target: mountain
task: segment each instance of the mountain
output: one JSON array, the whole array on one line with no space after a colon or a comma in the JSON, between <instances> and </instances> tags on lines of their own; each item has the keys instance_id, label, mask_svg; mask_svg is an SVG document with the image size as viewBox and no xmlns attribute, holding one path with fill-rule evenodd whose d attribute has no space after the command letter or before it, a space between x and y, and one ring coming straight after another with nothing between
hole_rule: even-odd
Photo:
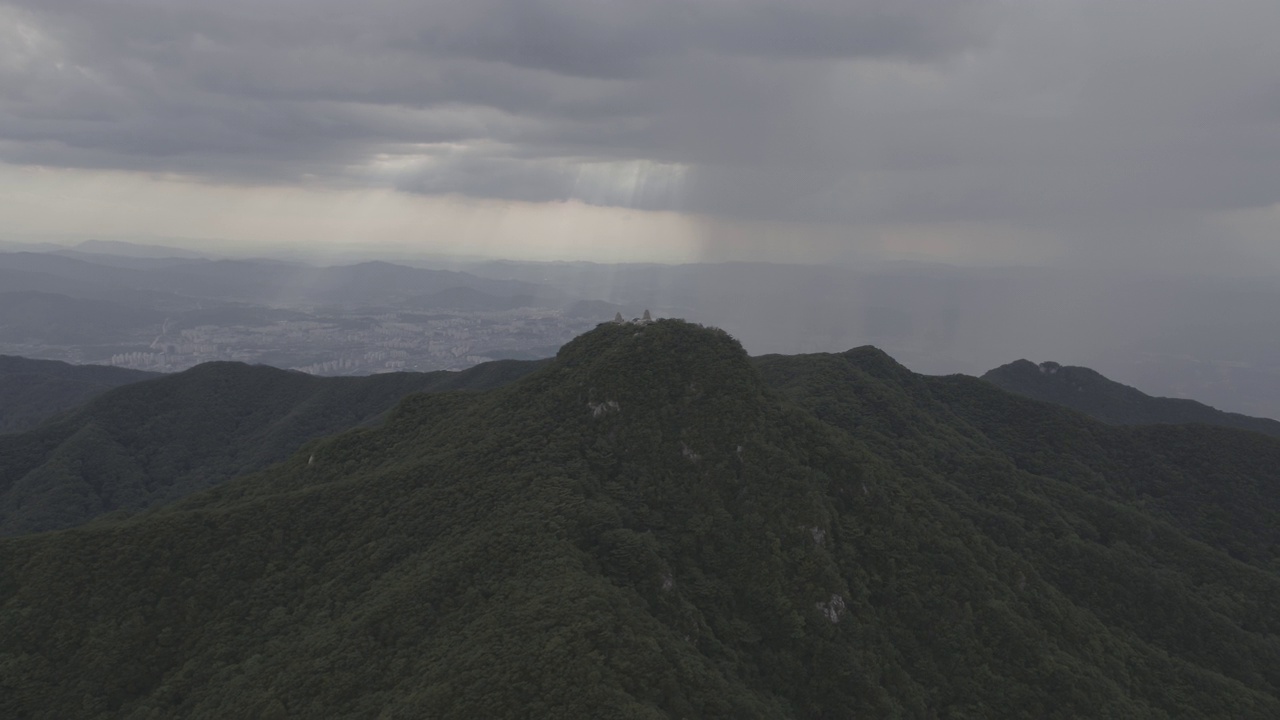
<instances>
[{"instance_id":1,"label":"mountain","mask_svg":"<svg viewBox=\"0 0 1280 720\"><path fill-rule=\"evenodd\" d=\"M130 292L141 297L198 299L286 306L296 304L381 304L452 288L464 287L496 295L531 294L537 286L517 281L483 278L463 272L406 267L383 262L369 262L343 266L321 267L264 259L226 260L189 259L123 266L117 261L106 263L91 261L91 256L73 257L61 253L0 253L0 276L22 284L20 288L83 297L113 297Z\"/></svg>"},{"instance_id":2,"label":"mountain","mask_svg":"<svg viewBox=\"0 0 1280 720\"><path fill-rule=\"evenodd\" d=\"M22 434L0 436L0 536L70 527L116 510L135 511L174 500L283 459L307 441L371 422L410 393L485 389L506 383L538 367L538 363L498 361L460 372L392 373L365 377L321 378L297 372L231 362L206 363L187 371L122 387L101 395L76 411Z\"/></svg>"},{"instance_id":3,"label":"mountain","mask_svg":"<svg viewBox=\"0 0 1280 720\"><path fill-rule=\"evenodd\" d=\"M532 305L562 306L567 300L553 290L520 281L484 278L462 272L411 267L379 262L323 267L266 259L211 260L196 258L149 258L64 251L58 253L0 252L0 282L5 300L0 307L38 301L49 307L44 314L57 316L58 323L18 328L30 335L61 343L93 343L103 336L119 340L135 330L193 310L228 305L236 307L259 305L271 308L313 309L319 306L348 308L396 306L457 308L464 310L499 310ZM81 338L74 333L51 330L77 324L81 305L95 312L89 301L103 305L96 314L111 313L111 322L98 333ZM0 332L13 323L4 313L0 315Z\"/></svg>"},{"instance_id":4,"label":"mountain","mask_svg":"<svg viewBox=\"0 0 1280 720\"><path fill-rule=\"evenodd\" d=\"M481 393L417 394L400 403L383 424L311 443L284 463L137 516L72 530L0 540L0 713L12 717L963 717L1280 717L1280 577L1275 543L1280 441L1254 433L1193 426L1111 427L1059 407L1015 396L974 378L916 376L878 350L752 359L724 332L666 320L601 326L564 346L553 362L509 385Z\"/></svg>"},{"instance_id":5,"label":"mountain","mask_svg":"<svg viewBox=\"0 0 1280 720\"><path fill-rule=\"evenodd\" d=\"M45 284L31 289L64 294L74 294L76 288L85 288L84 293L74 295L80 297L92 296L106 291L127 288L143 291L148 273L144 270L103 265L84 259L49 253L18 252L14 253L0 253L0 271L4 272L7 278L15 280L24 276L32 277Z\"/></svg>"},{"instance_id":6,"label":"mountain","mask_svg":"<svg viewBox=\"0 0 1280 720\"><path fill-rule=\"evenodd\" d=\"M71 249L67 249L52 253L60 256L92 263L100 266L147 271L167 268L187 264L195 260L206 260L211 259L199 255L177 256L163 256L155 257L100 253Z\"/></svg>"},{"instance_id":7,"label":"mountain","mask_svg":"<svg viewBox=\"0 0 1280 720\"><path fill-rule=\"evenodd\" d=\"M1280 421L1221 411L1193 400L1150 396L1132 387L1111 380L1086 367L1063 366L1052 362L1036 364L1024 359L990 370L981 378L1009 392L1071 408L1113 425L1175 424L1199 424L1238 428L1280 437Z\"/></svg>"},{"instance_id":8,"label":"mountain","mask_svg":"<svg viewBox=\"0 0 1280 720\"><path fill-rule=\"evenodd\" d=\"M164 318L163 313L125 306L102 300L91 300L41 292L0 292L0 341L12 345L41 341L50 341L71 344L88 344L109 342L127 334L152 325L158 325Z\"/></svg>"},{"instance_id":9,"label":"mountain","mask_svg":"<svg viewBox=\"0 0 1280 720\"><path fill-rule=\"evenodd\" d=\"M450 310L473 312L501 311L515 308L538 306L538 301L532 295L500 296L463 286L449 288L432 293L410 298L405 301L405 306L417 309Z\"/></svg>"},{"instance_id":10,"label":"mountain","mask_svg":"<svg viewBox=\"0 0 1280 720\"><path fill-rule=\"evenodd\" d=\"M88 254L115 256L131 258L162 259L178 258L193 259L200 259L209 257L205 254L169 246L138 243L114 240L90 239L80 242L75 246L75 250Z\"/></svg>"},{"instance_id":11,"label":"mountain","mask_svg":"<svg viewBox=\"0 0 1280 720\"><path fill-rule=\"evenodd\" d=\"M998 471L971 464L973 450L941 449L961 430L970 448L979 447L1027 475L1070 483L1085 494L1119 502L1177 526L1179 532L1224 554L1268 572L1280 572L1280 493L1271 464L1280 462L1280 440L1232 428L1190 425L1109 426L1062 407L999 390L984 381L963 375L936 377L914 375L877 349L864 347L840 355L766 356L756 361L765 380L832 425L839 426L900 463L920 464L920 458L934 457L938 472L960 478L969 475L974 488L990 485ZM1000 488L1002 505L1025 509L1024 487ZM1106 522L1134 518L1125 511ZM1102 528L1097 519L1080 521Z\"/></svg>"},{"instance_id":12,"label":"mountain","mask_svg":"<svg viewBox=\"0 0 1280 720\"><path fill-rule=\"evenodd\" d=\"M16 432L30 428L56 413L73 408L106 391L119 386L157 377L157 373L94 365L74 365L58 361L28 359L14 356L0 355L0 434Z\"/></svg>"}]
</instances>

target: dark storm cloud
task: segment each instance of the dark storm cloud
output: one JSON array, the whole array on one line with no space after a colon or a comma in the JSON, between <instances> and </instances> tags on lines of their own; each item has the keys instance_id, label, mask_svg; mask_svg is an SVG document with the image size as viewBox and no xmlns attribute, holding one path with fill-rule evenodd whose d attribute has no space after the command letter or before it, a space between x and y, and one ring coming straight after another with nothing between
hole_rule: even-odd
<instances>
[{"instance_id":1,"label":"dark storm cloud","mask_svg":"<svg viewBox=\"0 0 1280 720\"><path fill-rule=\"evenodd\" d=\"M284 178L327 165L343 166L393 144L496 140L545 157L646 158L674 155L687 148L645 130L670 123L673 106L686 100L680 78L690 71L709 84L719 80L705 68L719 66L732 87L753 63L874 56L929 58L953 51L972 39L975 2L814 2L458 0L431 2L246 2L192 3L185 0L43 0L8 4L2 128L6 160L76 164L78 152L94 167L114 153L119 166L199 173L206 162L221 172L229 156L241 155L254 173L268 156L282 161L274 173ZM460 122L456 114L406 111L475 108L474 122ZM495 110L512 116L495 123L483 111ZM758 110L758 98L746 98L747 107L724 110Z\"/></svg>"},{"instance_id":2,"label":"dark storm cloud","mask_svg":"<svg viewBox=\"0 0 1280 720\"><path fill-rule=\"evenodd\" d=\"M966 221L1067 228L1086 219L1141 236L1141 218L1160 213L1162 234L1171 217L1266 206L1280 199L1280 57L1271 31L1280 25L1280 5L1270 0L1045 0L1035 3L1000 0L536 0L336 1L28 0L0 6L0 158L15 163L175 172L223 180L386 184L407 191L532 200L584 199L589 202L767 218L866 223Z\"/></svg>"}]
</instances>

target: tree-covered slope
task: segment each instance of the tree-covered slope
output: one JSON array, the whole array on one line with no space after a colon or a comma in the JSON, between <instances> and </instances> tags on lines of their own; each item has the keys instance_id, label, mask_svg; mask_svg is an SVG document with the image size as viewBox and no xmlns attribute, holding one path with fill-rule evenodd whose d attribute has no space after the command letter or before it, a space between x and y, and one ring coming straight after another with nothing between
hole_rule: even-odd
<instances>
[{"instance_id":1,"label":"tree-covered slope","mask_svg":"<svg viewBox=\"0 0 1280 720\"><path fill-rule=\"evenodd\" d=\"M1140 639L1164 654L1243 682L1265 677L1274 696L1280 604L1258 588L1275 584L1280 564L1280 441L1251 432L1204 426L1111 427L1060 407L1006 393L972 377L917 377L873 348L861 348L839 355L760 358L761 373L800 404L898 458L898 467L917 467L952 508L990 540L1019 554L1070 603L1105 623L1113 634ZM1174 704L1173 716L1196 716L1194 709Z\"/></svg>"},{"instance_id":2,"label":"tree-covered slope","mask_svg":"<svg viewBox=\"0 0 1280 720\"><path fill-rule=\"evenodd\" d=\"M1059 408L1016 398L975 380L967 386L913 375L876 351L752 360L725 334L674 321L604 325L565 346L552 364L510 385L484 393L414 394L382 425L311 443L284 463L133 518L0 541L0 714L17 717L806 717L1205 717L1270 718L1280 715L1280 576L1196 539L1172 513L1146 509L1121 478L1097 478L1085 470L1123 451L1156 463L1163 449ZM1053 442L1038 450L1019 428L1000 434L1006 398Z\"/></svg>"},{"instance_id":3,"label":"tree-covered slope","mask_svg":"<svg viewBox=\"0 0 1280 720\"><path fill-rule=\"evenodd\" d=\"M74 365L58 361L29 359L21 357L0 355L0 434L13 433L28 429L55 414L73 408L106 391L119 386L157 377L157 373L94 365Z\"/></svg>"},{"instance_id":4,"label":"tree-covered slope","mask_svg":"<svg viewBox=\"0 0 1280 720\"><path fill-rule=\"evenodd\" d=\"M24 433L0 436L0 535L66 528L116 510L134 511L173 500L285 458L306 441L371 422L411 392L487 389L508 382L536 368L538 364L499 360L462 372L394 373L358 378L323 378L267 367L228 362L206 363L185 372L130 385L102 394L84 407Z\"/></svg>"},{"instance_id":5,"label":"tree-covered slope","mask_svg":"<svg viewBox=\"0 0 1280 720\"><path fill-rule=\"evenodd\" d=\"M1009 392L1075 409L1109 424L1122 425L1170 424L1201 424L1245 429L1280 438L1280 421L1221 411L1193 400L1150 396L1136 389L1111 380L1091 369L1048 362L1037 365L1027 360L1019 360L987 372L981 378Z\"/></svg>"}]
</instances>

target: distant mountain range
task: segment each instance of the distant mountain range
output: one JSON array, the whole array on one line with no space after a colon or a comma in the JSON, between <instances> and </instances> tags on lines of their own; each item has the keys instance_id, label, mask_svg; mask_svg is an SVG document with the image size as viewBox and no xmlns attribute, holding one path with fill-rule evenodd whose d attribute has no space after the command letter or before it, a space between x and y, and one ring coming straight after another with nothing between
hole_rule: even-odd
<instances>
[{"instance_id":1,"label":"distant mountain range","mask_svg":"<svg viewBox=\"0 0 1280 720\"><path fill-rule=\"evenodd\" d=\"M597 321L611 318L616 309L597 316L584 316L582 300L556 288L520 280L485 277L455 270L420 268L375 261L346 265L316 266L270 259L217 259L160 256L162 249L134 248L138 252L125 255L73 251L0 253L0 353L173 372L214 360L247 361L330 375L359 375L391 370L463 369L487 359L544 356ZM90 249L109 250L115 246L91 245Z\"/></svg>"},{"instance_id":2,"label":"distant mountain range","mask_svg":"<svg viewBox=\"0 0 1280 720\"><path fill-rule=\"evenodd\" d=\"M0 539L0 715L7 717L721 717L730 718L944 717L1280 717L1280 442L1259 433L1200 425L1109 426L1070 410L1009 393L970 376L917 376L879 350L755 358L722 331L672 320L602 325L564 346L554 361L484 393L416 393L394 407L384 424L309 443L284 461L129 519L105 518L75 530ZM307 379L221 366L114 390L96 400L102 419L63 420L51 443L71 443L48 473L109 451L121 464L178 462L163 450L189 442L229 467L262 456L241 448L247 429L271 427L275 416L234 415L235 398L256 397L263 407L309 407ZM202 418L167 409L165 396L207 408ZM363 397L348 384L318 419ZM158 418L140 432L128 416ZM188 395L171 391L197 378Z\"/></svg>"},{"instance_id":3,"label":"distant mountain range","mask_svg":"<svg viewBox=\"0 0 1280 720\"><path fill-rule=\"evenodd\" d=\"M1280 421L1221 411L1193 400L1150 396L1136 389L1111 380L1090 368L1059 365L1053 362L1036 363L1023 359L992 370L983 375L982 379L1010 392L1077 410L1109 424L1122 425L1166 424L1202 424L1245 429L1280 438Z\"/></svg>"},{"instance_id":4,"label":"distant mountain range","mask_svg":"<svg viewBox=\"0 0 1280 720\"><path fill-rule=\"evenodd\" d=\"M189 252L160 246L103 241L76 246L0 243L0 292L35 292L97 302L112 319L107 332L72 332L78 311L74 304L46 302L54 321L43 335L21 328L28 340L5 340L6 320L0 316L0 353L103 363L123 353L150 353L165 320L185 326L188 313L228 305L313 313L322 324L344 313L386 317L398 313L501 313L529 306L598 321L651 309L655 315L688 317L727 329L753 353L834 351L870 341L921 373L980 373L1014 356L1070 357L1111 377L1161 396L1195 398L1220 409L1280 419L1280 313L1280 283L1270 278L1201 277L1179 278L1041 267L968 268L920 263L825 264L705 263L675 265L562 262L465 261L455 258L401 257L402 265L372 260L356 246L347 255L310 256L320 267L296 260L192 258ZM295 341L288 357L265 354L241 335L233 344L246 352L135 367L172 370L215 358L312 368L339 359L332 344L314 344L315 352L299 352ZM589 326L574 325L553 341L517 342L520 351L560 344ZM458 357L501 357L514 348L485 347ZM438 358L431 362L410 362L406 368L428 369L463 366ZM0 295L0 308L31 300ZM428 262L433 269L407 267Z\"/></svg>"},{"instance_id":5,"label":"distant mountain range","mask_svg":"<svg viewBox=\"0 0 1280 720\"><path fill-rule=\"evenodd\" d=\"M80 253L101 256L145 258L207 259L211 255L165 245L149 244L114 240L90 239L81 242L63 253Z\"/></svg>"},{"instance_id":6,"label":"distant mountain range","mask_svg":"<svg viewBox=\"0 0 1280 720\"><path fill-rule=\"evenodd\" d=\"M499 296L532 295L537 286L526 282L485 278L458 271L415 268L383 262L368 262L344 266L322 267L273 260L145 259L107 264L90 259L59 254L25 253L0 253L0 276L6 279L6 288L60 293L79 298L101 299L181 297L196 300L215 300L283 306L294 304L385 304L444 290L464 288Z\"/></svg>"}]
</instances>

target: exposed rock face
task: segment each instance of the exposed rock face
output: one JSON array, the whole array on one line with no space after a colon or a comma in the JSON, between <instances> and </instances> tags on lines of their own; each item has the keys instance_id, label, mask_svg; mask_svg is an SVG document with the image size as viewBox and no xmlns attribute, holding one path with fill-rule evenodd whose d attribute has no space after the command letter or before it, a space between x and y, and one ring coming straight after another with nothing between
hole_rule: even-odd
<instances>
[{"instance_id":1,"label":"exposed rock face","mask_svg":"<svg viewBox=\"0 0 1280 720\"><path fill-rule=\"evenodd\" d=\"M838 594L834 594L825 602L819 602L815 604L817 608L823 615L828 620L832 623L838 623L846 611L847 605L843 597Z\"/></svg>"}]
</instances>

